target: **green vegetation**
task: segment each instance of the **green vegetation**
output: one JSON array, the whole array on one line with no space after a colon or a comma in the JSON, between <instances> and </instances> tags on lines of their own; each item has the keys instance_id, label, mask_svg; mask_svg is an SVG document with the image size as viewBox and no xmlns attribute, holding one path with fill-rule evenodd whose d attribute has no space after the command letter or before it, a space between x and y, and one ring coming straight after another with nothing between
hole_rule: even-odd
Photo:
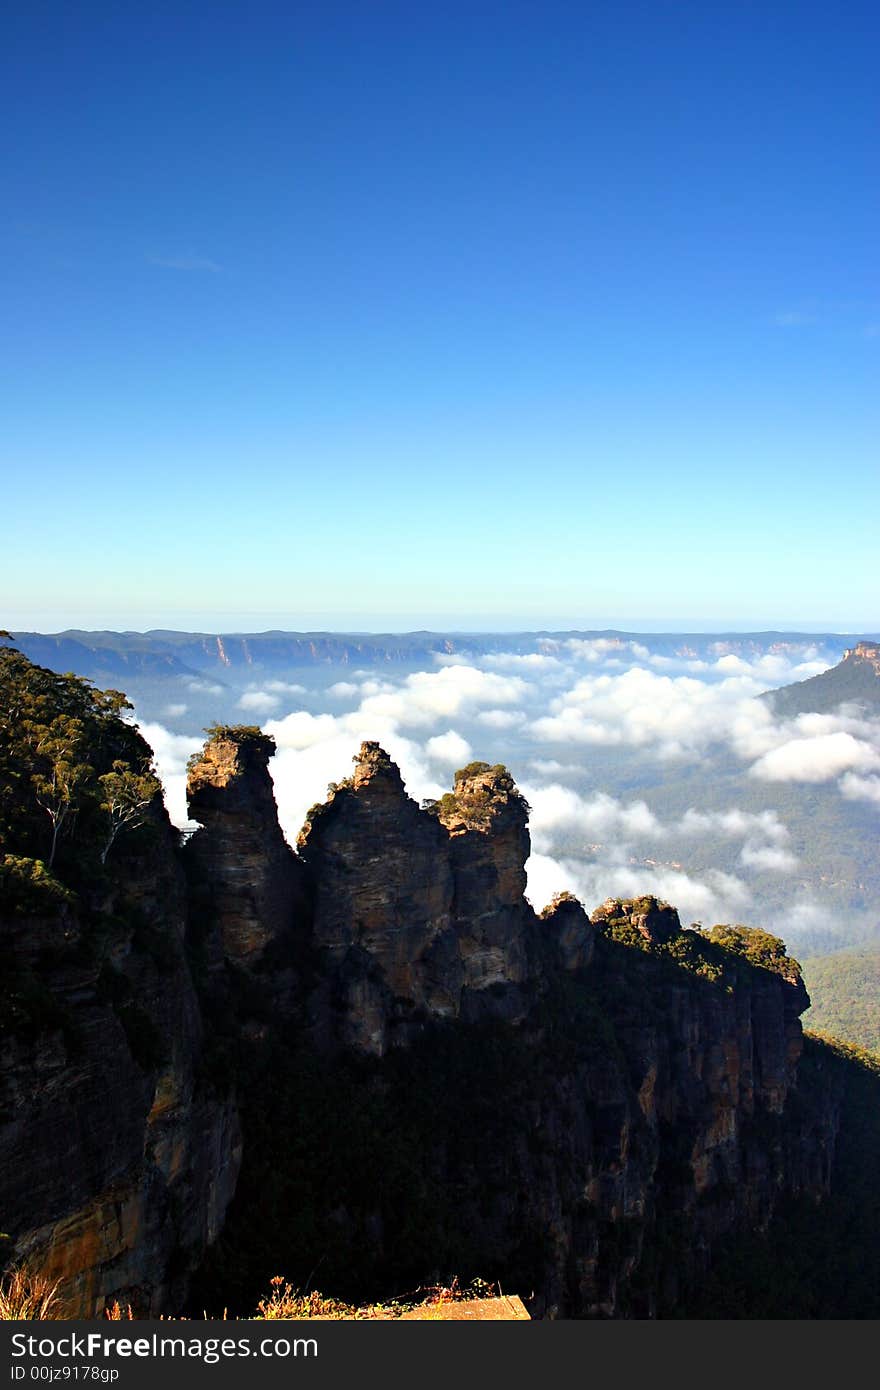
<instances>
[{"instance_id":1,"label":"green vegetation","mask_svg":"<svg viewBox=\"0 0 880 1390\"><path fill-rule=\"evenodd\" d=\"M832 668L808 679L767 693L760 697L771 705L778 718L791 718L802 712L833 712L844 702L862 705L869 714L875 713L880 705L880 674L870 660L850 657ZM874 645L866 643L866 649Z\"/></svg>"},{"instance_id":2,"label":"green vegetation","mask_svg":"<svg viewBox=\"0 0 880 1390\"><path fill-rule=\"evenodd\" d=\"M491 765L483 761L475 760L465 766L457 771L454 776L454 782L457 783L472 776L487 772L491 770ZM500 764L495 767L495 772L506 773L506 769Z\"/></svg>"},{"instance_id":3,"label":"green vegetation","mask_svg":"<svg viewBox=\"0 0 880 1390\"><path fill-rule=\"evenodd\" d=\"M805 1025L880 1054L880 951L853 949L805 960L803 970L805 982L811 998L811 1007L804 1016Z\"/></svg>"},{"instance_id":4,"label":"green vegetation","mask_svg":"<svg viewBox=\"0 0 880 1390\"><path fill-rule=\"evenodd\" d=\"M42 861L22 856L5 854L0 861L0 898L7 910L11 910L14 914L32 916L55 912L62 904L75 902L74 894L61 883Z\"/></svg>"},{"instance_id":5,"label":"green vegetation","mask_svg":"<svg viewBox=\"0 0 880 1390\"><path fill-rule=\"evenodd\" d=\"M207 745L227 741L235 744L244 752L263 753L270 757L276 750L275 740L271 736L266 734L256 725L212 723L204 731L208 736ZM187 764L191 768L202 760L203 752L199 751L190 757Z\"/></svg>"},{"instance_id":6,"label":"green vegetation","mask_svg":"<svg viewBox=\"0 0 880 1390\"><path fill-rule=\"evenodd\" d=\"M514 779L505 765L473 761L455 773L452 792L446 793L438 800L428 799L422 803L422 808L441 819L445 824L462 823L470 828L484 828L488 825L493 807L511 797L518 799L527 815L529 807L517 789ZM482 784L468 785L472 779L485 776L489 774Z\"/></svg>"},{"instance_id":7,"label":"green vegetation","mask_svg":"<svg viewBox=\"0 0 880 1390\"><path fill-rule=\"evenodd\" d=\"M72 675L61 675L34 665L11 646L0 646L0 848L6 857L3 883L11 895L5 900L18 912L27 904L59 896L60 883L73 888L93 878L96 866L104 863L119 834L145 825L161 787L152 768L151 751L139 734L121 715L132 707L119 691L96 691L89 682Z\"/></svg>"},{"instance_id":8,"label":"green vegetation","mask_svg":"<svg viewBox=\"0 0 880 1390\"><path fill-rule=\"evenodd\" d=\"M709 941L720 946L725 950L743 958L751 964L782 975L787 978L793 978L801 973L801 967L795 959L788 956L785 943L779 938L759 928L746 927L739 924L733 926L725 924L713 926L705 935Z\"/></svg>"},{"instance_id":9,"label":"green vegetation","mask_svg":"<svg viewBox=\"0 0 880 1390\"><path fill-rule=\"evenodd\" d=\"M706 980L732 988L738 978L742 966L757 967L780 975L791 984L800 977L801 968L798 962L787 954L785 942L762 929L738 925L720 924L708 929L682 929L665 940L653 939L640 931L633 918L667 906L649 896L637 899L617 901L598 925L607 939L623 946L637 950L680 967Z\"/></svg>"},{"instance_id":10,"label":"green vegetation","mask_svg":"<svg viewBox=\"0 0 880 1390\"><path fill-rule=\"evenodd\" d=\"M130 856L151 848L150 829L160 823L155 806L161 787L152 769L150 748L122 714L131 707L120 692L94 690L89 682L36 667L12 647L0 647L0 908L10 933L0 960L0 1035L24 1041L59 1032L69 1056L81 1049L83 1038L63 980L70 965L98 964L97 998L116 1013L135 1061L146 1072L162 1067L168 1048L138 994L145 982L170 971L181 958L179 942L165 929L160 908L151 920L126 891ZM41 939L33 921L16 926L17 918L50 919ZM112 947L126 942L120 969L110 964Z\"/></svg>"}]
</instances>

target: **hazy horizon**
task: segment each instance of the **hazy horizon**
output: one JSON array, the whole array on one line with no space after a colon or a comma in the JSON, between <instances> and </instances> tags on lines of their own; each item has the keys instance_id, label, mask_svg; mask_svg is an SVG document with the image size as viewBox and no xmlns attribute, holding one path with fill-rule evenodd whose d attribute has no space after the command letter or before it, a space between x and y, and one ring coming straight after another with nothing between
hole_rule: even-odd
<instances>
[{"instance_id":1,"label":"hazy horizon","mask_svg":"<svg viewBox=\"0 0 880 1390\"><path fill-rule=\"evenodd\" d=\"M481 623L464 626L455 619L406 623L400 616L388 615L385 622L380 615L371 626L364 626L362 615L349 623L320 614L288 615L288 621L279 621L285 615L273 614L228 615L228 620L208 622L209 613L192 613L185 615L191 621L161 621L163 615L143 624L125 621L116 615L80 614L48 615L24 610L9 617L0 614L0 624L11 632L36 632L50 637L77 630L84 633L114 632L141 635L158 632L220 634L310 633L317 632L346 635L405 635L420 632L467 635L573 631L611 631L627 634L685 635L689 634L752 633L832 634L850 637L880 632L880 622L850 623L769 619L719 619L713 622L681 618L664 619L587 617L540 621L516 621L487 615Z\"/></svg>"}]
</instances>

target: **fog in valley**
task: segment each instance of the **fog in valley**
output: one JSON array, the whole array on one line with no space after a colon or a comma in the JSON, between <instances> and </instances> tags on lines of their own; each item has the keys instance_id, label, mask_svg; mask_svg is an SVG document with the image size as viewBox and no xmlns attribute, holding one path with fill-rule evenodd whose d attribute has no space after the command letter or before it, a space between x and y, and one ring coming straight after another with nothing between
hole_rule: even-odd
<instances>
[{"instance_id":1,"label":"fog in valley","mask_svg":"<svg viewBox=\"0 0 880 1390\"><path fill-rule=\"evenodd\" d=\"M816 675L841 659L846 639L786 636L786 640L713 638L543 637L510 643L511 651L477 639L414 669L411 664L232 667L222 673L134 682L135 716L154 750L172 821L186 828L186 759L202 745L204 726L212 722L258 724L276 740L277 752L270 764L282 828L293 846L310 805L326 798L328 784L346 778L361 740L377 740L393 757L414 800L437 797L450 788L455 770L474 759L507 765L531 806L528 896L538 910L560 889L571 890L591 910L608 897L653 893L677 906L683 923L737 922L769 928L801 952L864 939L877 929L876 821L880 806L880 719L862 705L842 704L835 712L778 717L763 693Z\"/></svg>"}]
</instances>

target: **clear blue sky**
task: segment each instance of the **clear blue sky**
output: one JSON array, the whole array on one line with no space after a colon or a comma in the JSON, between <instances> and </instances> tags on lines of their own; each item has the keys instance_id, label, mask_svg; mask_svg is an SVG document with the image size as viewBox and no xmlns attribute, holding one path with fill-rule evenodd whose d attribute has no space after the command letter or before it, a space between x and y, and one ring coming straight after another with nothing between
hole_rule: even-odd
<instances>
[{"instance_id":1,"label":"clear blue sky","mask_svg":"<svg viewBox=\"0 0 880 1390\"><path fill-rule=\"evenodd\" d=\"M864 630L880 626L878 544L880 289L877 285L880 7L869 2L500 0L142 3L12 0L4 12L1 396L4 525L0 564L1 623L10 626L342 627L786 624Z\"/></svg>"}]
</instances>

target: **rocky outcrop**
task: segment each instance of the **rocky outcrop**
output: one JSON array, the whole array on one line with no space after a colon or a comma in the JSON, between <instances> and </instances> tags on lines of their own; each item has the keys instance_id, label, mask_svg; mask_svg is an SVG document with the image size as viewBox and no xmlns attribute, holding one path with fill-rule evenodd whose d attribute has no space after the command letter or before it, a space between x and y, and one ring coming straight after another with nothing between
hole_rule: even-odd
<instances>
[{"instance_id":1,"label":"rocky outcrop","mask_svg":"<svg viewBox=\"0 0 880 1390\"><path fill-rule=\"evenodd\" d=\"M289 1003L295 984L291 941L306 910L302 866L285 841L279 825L268 761L275 750L275 742L256 728L218 728L189 768L187 791L189 815L201 825L187 842L185 855L190 885L190 912L194 930L200 934L209 972L215 975L227 966L259 973L274 1001Z\"/></svg>"},{"instance_id":2,"label":"rocky outcrop","mask_svg":"<svg viewBox=\"0 0 880 1390\"><path fill-rule=\"evenodd\" d=\"M566 972L582 970L592 962L597 926L588 916L579 900L569 892L561 892L556 895L540 914L543 940L551 950L559 967Z\"/></svg>"},{"instance_id":3,"label":"rocky outcrop","mask_svg":"<svg viewBox=\"0 0 880 1390\"><path fill-rule=\"evenodd\" d=\"M455 775L453 792L437 803L436 815L449 834L449 850L454 882L453 929L463 968L463 985L470 991L478 992L496 986L495 1000L505 999L508 1017L521 1016L524 1007L519 992L510 988L524 984L528 973L526 935L534 916L524 898L526 883L525 863L530 853L530 839L527 825L528 807L505 767L474 762ZM478 1015L483 1000L477 1002Z\"/></svg>"},{"instance_id":4,"label":"rocky outcrop","mask_svg":"<svg viewBox=\"0 0 880 1390\"><path fill-rule=\"evenodd\" d=\"M327 804L312 809L297 843L314 887L313 939L328 958L327 984L337 1004L340 1041L381 1056L394 1034L407 1032L414 1008L449 1017L457 1015L461 973L448 939L453 888L444 832L406 793L398 769L376 743L364 743L351 778L332 789Z\"/></svg>"},{"instance_id":5,"label":"rocky outcrop","mask_svg":"<svg viewBox=\"0 0 880 1390\"><path fill-rule=\"evenodd\" d=\"M872 668L875 675L880 676L880 643L865 641L860 641L853 648L845 650L843 661L854 663L863 663Z\"/></svg>"},{"instance_id":6,"label":"rocky outcrop","mask_svg":"<svg viewBox=\"0 0 880 1390\"><path fill-rule=\"evenodd\" d=\"M649 896L641 899L625 901L611 898L594 911L591 919L594 924L604 925L621 922L633 927L646 942L659 945L667 943L682 931L678 912L668 904L659 902L655 897Z\"/></svg>"},{"instance_id":7,"label":"rocky outcrop","mask_svg":"<svg viewBox=\"0 0 880 1390\"><path fill-rule=\"evenodd\" d=\"M527 977L526 929L535 918L523 895L529 844L525 804L505 768L475 764L457 776L453 794L423 810L407 795L398 769L376 743L363 743L351 778L331 788L328 802L311 810L297 844L310 878L314 902L313 939L328 955L328 983L335 992L341 1041L378 1056L396 1041L406 1041L426 1018L477 1017L487 1010L521 1018L524 1007L518 988Z\"/></svg>"}]
</instances>

